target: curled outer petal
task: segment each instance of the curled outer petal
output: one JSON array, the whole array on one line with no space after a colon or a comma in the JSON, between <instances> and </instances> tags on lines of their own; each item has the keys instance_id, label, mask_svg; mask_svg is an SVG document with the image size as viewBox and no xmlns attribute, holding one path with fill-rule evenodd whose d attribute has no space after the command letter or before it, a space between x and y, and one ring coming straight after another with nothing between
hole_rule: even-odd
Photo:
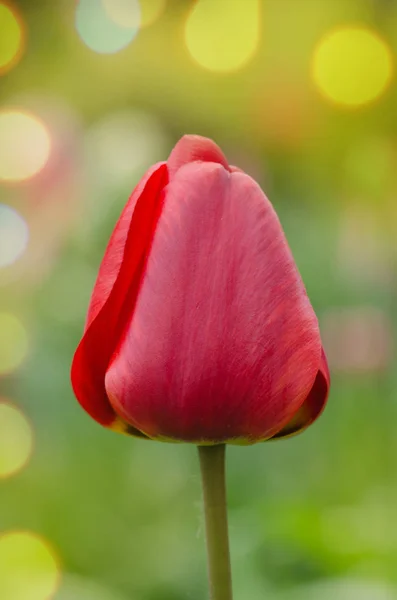
<instances>
[{"instance_id":1,"label":"curled outer petal","mask_svg":"<svg viewBox=\"0 0 397 600\"><path fill-rule=\"evenodd\" d=\"M313 385L307 397L290 422L285 425L278 433L274 435L271 439L279 439L294 436L302 432L314 422L321 414L325 407L329 391L330 383L330 376L327 362L324 350L322 350L320 366Z\"/></svg>"},{"instance_id":2,"label":"curled outer petal","mask_svg":"<svg viewBox=\"0 0 397 600\"><path fill-rule=\"evenodd\" d=\"M74 392L83 408L96 420L103 425L120 430L128 428L116 414L108 399L105 388L105 375L108 364L127 322L133 312L146 267L147 260L157 222L162 209L163 189L169 179L165 163L160 163L150 170L134 191L117 224L109 243L97 278L90 305L84 334L74 356L71 375ZM143 435L131 428L131 434Z\"/></svg>"}]
</instances>

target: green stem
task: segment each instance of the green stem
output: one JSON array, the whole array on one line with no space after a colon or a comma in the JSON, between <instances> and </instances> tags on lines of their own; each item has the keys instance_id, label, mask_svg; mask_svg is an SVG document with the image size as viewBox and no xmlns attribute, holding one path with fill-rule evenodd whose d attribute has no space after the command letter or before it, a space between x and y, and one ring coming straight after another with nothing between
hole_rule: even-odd
<instances>
[{"instance_id":1,"label":"green stem","mask_svg":"<svg viewBox=\"0 0 397 600\"><path fill-rule=\"evenodd\" d=\"M213 446L198 446L202 479L204 502L208 559L208 569L211 600L232 600L232 589L228 531L225 474L225 445L217 445Z\"/></svg>"}]
</instances>

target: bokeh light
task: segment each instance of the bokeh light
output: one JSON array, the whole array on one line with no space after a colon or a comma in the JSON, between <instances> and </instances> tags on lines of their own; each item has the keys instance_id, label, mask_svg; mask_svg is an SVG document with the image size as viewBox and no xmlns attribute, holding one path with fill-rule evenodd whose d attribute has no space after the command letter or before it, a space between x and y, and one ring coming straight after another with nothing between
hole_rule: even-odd
<instances>
[{"instance_id":1,"label":"bokeh light","mask_svg":"<svg viewBox=\"0 0 397 600\"><path fill-rule=\"evenodd\" d=\"M131 186L132 177L141 176L150 164L160 160L168 150L168 141L161 125L157 119L148 113L137 111L121 111L109 115L95 124L87 134L86 145L86 156L92 163L93 175L97 180L101 179L100 184L123 185Z\"/></svg>"},{"instance_id":2,"label":"bokeh light","mask_svg":"<svg viewBox=\"0 0 397 600\"><path fill-rule=\"evenodd\" d=\"M26 330L20 320L13 314L5 312L0 312L0 374L8 373L14 370L20 366L26 356L28 349L28 339Z\"/></svg>"},{"instance_id":3,"label":"bokeh light","mask_svg":"<svg viewBox=\"0 0 397 600\"><path fill-rule=\"evenodd\" d=\"M103 4L108 15L119 27L129 27L136 28L149 26L157 20L165 9L166 4L166 0L140 0L140 2L137 0L102 0Z\"/></svg>"},{"instance_id":4,"label":"bokeh light","mask_svg":"<svg viewBox=\"0 0 397 600\"><path fill-rule=\"evenodd\" d=\"M21 24L19 20L10 7L3 3L0 3L0 75L14 67L21 57L23 52L23 32Z\"/></svg>"},{"instance_id":5,"label":"bokeh light","mask_svg":"<svg viewBox=\"0 0 397 600\"><path fill-rule=\"evenodd\" d=\"M322 333L329 363L332 370L348 373L363 372L381 372L386 370L392 362L393 356L392 322L387 314L378 308L358 306L353 308L335 309L329 309L323 317L322 328Z\"/></svg>"},{"instance_id":6,"label":"bokeh light","mask_svg":"<svg viewBox=\"0 0 397 600\"><path fill-rule=\"evenodd\" d=\"M0 180L12 182L23 181L37 174L46 164L50 155L51 145L49 133L42 120L31 114L15 110L5 110L0 113Z\"/></svg>"},{"instance_id":7,"label":"bokeh light","mask_svg":"<svg viewBox=\"0 0 397 600\"><path fill-rule=\"evenodd\" d=\"M85 237L90 234L105 218L109 218L112 210L118 211L120 207L120 198L126 198L133 188L150 165L162 160L169 152L170 142L161 122L149 112L134 110L122 110L107 115L91 126L87 133L85 143L85 169L88 174L89 186L84 199L88 213L86 219L81 220L80 227L81 234Z\"/></svg>"},{"instance_id":8,"label":"bokeh light","mask_svg":"<svg viewBox=\"0 0 397 600\"><path fill-rule=\"evenodd\" d=\"M228 72L240 69L252 58L258 46L260 38L260 0L244 0L244 2L235 2L231 10L229 0L198 0L192 9L186 22L185 37L188 49L193 59L201 66L209 70L217 72Z\"/></svg>"},{"instance_id":9,"label":"bokeh light","mask_svg":"<svg viewBox=\"0 0 397 600\"><path fill-rule=\"evenodd\" d=\"M385 42L372 30L362 27L348 27L335 30L325 35L318 44L315 50L312 66L312 73L315 83L322 94L330 101L351 107L355 107L367 104L380 97L387 87L392 77L393 65L391 51Z\"/></svg>"},{"instance_id":10,"label":"bokeh light","mask_svg":"<svg viewBox=\"0 0 397 600\"><path fill-rule=\"evenodd\" d=\"M387 289L392 285L394 274L392 255L388 237L384 235L381 216L369 206L365 206L360 196L361 201L348 200L349 203L340 214L336 250L336 265L341 278L345 285L372 286Z\"/></svg>"},{"instance_id":11,"label":"bokeh light","mask_svg":"<svg viewBox=\"0 0 397 600\"><path fill-rule=\"evenodd\" d=\"M105 54L113 54L123 49L131 43L139 31L140 23L140 6L138 0L130 0L128 8L126 2L121 2L121 0L116 0L115 7L109 14L109 9L110 3L105 5L104 0L79 0L76 10L76 28L83 42L92 50L98 53ZM121 24L123 12L127 17L123 24Z\"/></svg>"},{"instance_id":12,"label":"bokeh light","mask_svg":"<svg viewBox=\"0 0 397 600\"><path fill-rule=\"evenodd\" d=\"M0 538L0 597L5 600L48 600L53 597L58 587L60 578L60 571L57 559L53 550L47 542L33 533L15 531L3 534Z\"/></svg>"},{"instance_id":13,"label":"bokeh light","mask_svg":"<svg viewBox=\"0 0 397 600\"><path fill-rule=\"evenodd\" d=\"M33 442L32 430L28 421L20 410L7 402L0 399L0 479L8 477L18 472L25 466L31 455Z\"/></svg>"},{"instance_id":14,"label":"bokeh light","mask_svg":"<svg viewBox=\"0 0 397 600\"><path fill-rule=\"evenodd\" d=\"M248 108L251 122L255 132L261 132L265 139L280 149L285 150L297 149L307 140L314 136L318 121L317 115L305 86L290 73L287 66L278 65L277 70L267 75L266 82L260 86L255 86L252 95L252 101ZM280 78L280 72L284 74Z\"/></svg>"},{"instance_id":15,"label":"bokeh light","mask_svg":"<svg viewBox=\"0 0 397 600\"><path fill-rule=\"evenodd\" d=\"M0 204L0 268L6 267L14 263L24 252L27 246L29 238L29 230L26 222L14 209L4 204Z\"/></svg>"}]
</instances>

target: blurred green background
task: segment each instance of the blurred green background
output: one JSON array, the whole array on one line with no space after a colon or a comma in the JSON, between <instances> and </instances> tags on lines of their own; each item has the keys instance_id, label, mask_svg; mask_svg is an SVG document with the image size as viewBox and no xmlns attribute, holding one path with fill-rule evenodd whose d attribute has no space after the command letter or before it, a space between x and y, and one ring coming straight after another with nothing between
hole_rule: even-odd
<instances>
[{"instance_id":1,"label":"blurred green background","mask_svg":"<svg viewBox=\"0 0 397 600\"><path fill-rule=\"evenodd\" d=\"M388 0L143 0L29 0L0 5L0 597L4 600L196 600L207 597L205 546L198 463L195 448L135 440L104 430L83 413L73 396L69 380L71 358L80 337L92 286L108 237L133 187L150 164L164 159L184 132L211 136L230 159L259 181L277 210L318 317L332 372L331 396L323 417L303 435L291 440L228 450L228 480L233 574L236 600L390 600L397 597L397 374L394 355L397 297L396 254L397 216L397 94L394 72L397 43L397 1Z\"/></svg>"}]
</instances>

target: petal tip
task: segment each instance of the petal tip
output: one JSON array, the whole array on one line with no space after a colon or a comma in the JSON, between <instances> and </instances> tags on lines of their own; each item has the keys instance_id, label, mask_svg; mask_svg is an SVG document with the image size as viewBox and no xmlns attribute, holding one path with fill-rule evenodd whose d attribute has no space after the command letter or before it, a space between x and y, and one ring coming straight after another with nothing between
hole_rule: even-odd
<instances>
[{"instance_id":1,"label":"petal tip","mask_svg":"<svg viewBox=\"0 0 397 600\"><path fill-rule=\"evenodd\" d=\"M167 163L169 170L171 176L175 174L182 166L191 162L201 161L204 162L213 162L221 164L225 169L230 170L227 160L219 146L215 142L208 138L193 134L186 134L179 140L171 152Z\"/></svg>"}]
</instances>

